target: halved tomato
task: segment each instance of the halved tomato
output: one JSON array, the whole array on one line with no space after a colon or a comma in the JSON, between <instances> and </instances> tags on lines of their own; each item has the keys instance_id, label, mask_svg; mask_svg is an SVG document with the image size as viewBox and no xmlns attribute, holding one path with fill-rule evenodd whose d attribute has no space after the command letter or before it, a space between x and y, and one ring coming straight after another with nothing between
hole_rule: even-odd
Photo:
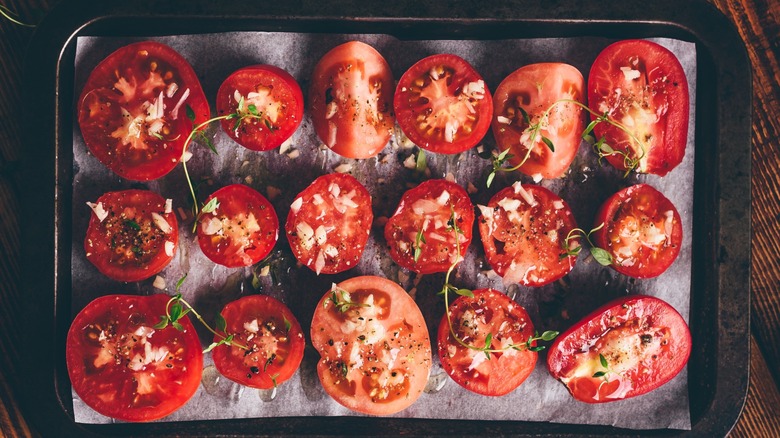
<instances>
[{"instance_id":1,"label":"halved tomato","mask_svg":"<svg viewBox=\"0 0 780 438\"><path fill-rule=\"evenodd\" d=\"M395 92L393 104L400 128L409 139L421 148L438 153L452 154L465 151L477 145L485 135L490 127L493 105L491 95L483 79L469 63L456 55L448 54L438 54L420 60L406 71L399 81Z\"/></svg>"},{"instance_id":2,"label":"halved tomato","mask_svg":"<svg viewBox=\"0 0 780 438\"><path fill-rule=\"evenodd\" d=\"M426 324L420 311L413 299L396 283L380 277L364 276L345 280L325 293L315 309L311 327L312 343L321 356L317 368L320 380L326 392L339 403L353 411L375 415L387 415L401 411L415 402L422 393L427 382L431 366L431 346Z\"/></svg>"},{"instance_id":3,"label":"halved tomato","mask_svg":"<svg viewBox=\"0 0 780 438\"><path fill-rule=\"evenodd\" d=\"M92 301L76 316L67 334L66 361L71 384L82 401L102 415L125 421L149 421L169 415L187 402L197 390L200 383L203 364L200 339L187 316L177 320L184 329L180 331L171 326L161 329L153 328L166 313L166 306L170 297L163 295L142 296L108 295Z\"/></svg>"},{"instance_id":4,"label":"halved tomato","mask_svg":"<svg viewBox=\"0 0 780 438\"><path fill-rule=\"evenodd\" d=\"M603 403L632 397L647 393L666 383L679 373L687 362L691 349L691 336L686 323L680 314L666 302L654 297L637 295L619 298L594 311L557 338L550 347L548 355L548 369L551 375L565 384L575 399L589 403Z\"/></svg>"},{"instance_id":5,"label":"halved tomato","mask_svg":"<svg viewBox=\"0 0 780 438\"><path fill-rule=\"evenodd\" d=\"M171 199L166 200L156 193L144 190L126 190L105 193L94 203L88 203L92 211L84 245L86 257L101 273L117 281L139 281L150 277L162 271L174 257L178 243L178 222L172 210Z\"/></svg>"},{"instance_id":6,"label":"halved tomato","mask_svg":"<svg viewBox=\"0 0 780 438\"><path fill-rule=\"evenodd\" d=\"M169 47L158 42L146 41L123 47L111 54L92 71L78 101L78 122L85 142L90 151L98 160L123 178L141 181L152 180L167 174L177 165L183 154L184 142L194 127L210 118L210 110L199 81L193 69L181 55Z\"/></svg>"},{"instance_id":7,"label":"halved tomato","mask_svg":"<svg viewBox=\"0 0 780 438\"><path fill-rule=\"evenodd\" d=\"M499 396L507 394L524 382L534 369L538 354L526 348L526 341L534 335L534 327L525 309L501 292L491 289L473 290L473 297L461 296L451 304L448 310L449 318L446 313L439 324L438 335L438 351L443 369L460 385L470 391L487 396ZM463 342L475 348L468 348L453 338L453 333ZM490 335L489 351L479 350L486 347Z\"/></svg>"},{"instance_id":8,"label":"halved tomato","mask_svg":"<svg viewBox=\"0 0 780 438\"><path fill-rule=\"evenodd\" d=\"M216 198L217 206L211 213L201 213L198 219L197 232L199 245L204 254L215 263L232 268L248 266L258 262L271 252L278 238L279 225L277 216L273 207L267 199L256 191L244 185L234 184L222 188L213 193L206 201L206 205Z\"/></svg>"},{"instance_id":9,"label":"halved tomato","mask_svg":"<svg viewBox=\"0 0 780 438\"><path fill-rule=\"evenodd\" d=\"M519 171L530 176L548 178L562 177L576 155L581 142L581 134L585 128L581 108L569 101L584 102L584 80L581 73L573 66L561 63L541 63L521 67L503 80L496 90L493 97L494 107L492 129L499 150L503 151L509 149L512 156L509 161L514 166L523 163ZM553 150L543 141L543 137L549 139L553 145ZM535 133L531 127L539 124L540 129Z\"/></svg>"}]
</instances>

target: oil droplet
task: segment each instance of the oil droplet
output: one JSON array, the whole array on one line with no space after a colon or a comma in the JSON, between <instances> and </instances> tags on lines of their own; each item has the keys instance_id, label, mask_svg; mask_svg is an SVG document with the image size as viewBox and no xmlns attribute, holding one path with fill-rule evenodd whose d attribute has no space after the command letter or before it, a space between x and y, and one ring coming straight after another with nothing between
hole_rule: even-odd
<instances>
[{"instance_id":1,"label":"oil droplet","mask_svg":"<svg viewBox=\"0 0 780 438\"><path fill-rule=\"evenodd\" d=\"M259 398L260 396L261 401L266 402L270 402L274 400L277 396L278 392L278 387L274 387L270 389L262 389L258 390Z\"/></svg>"},{"instance_id":2,"label":"oil droplet","mask_svg":"<svg viewBox=\"0 0 780 438\"><path fill-rule=\"evenodd\" d=\"M236 383L222 376L212 364L203 369L201 382L205 391L209 394L216 397L225 399L236 402L241 398L245 387Z\"/></svg>"},{"instance_id":3,"label":"oil droplet","mask_svg":"<svg viewBox=\"0 0 780 438\"><path fill-rule=\"evenodd\" d=\"M442 372L430 376L424 391L429 394L439 393L445 385L449 379L446 373L442 371Z\"/></svg>"}]
</instances>

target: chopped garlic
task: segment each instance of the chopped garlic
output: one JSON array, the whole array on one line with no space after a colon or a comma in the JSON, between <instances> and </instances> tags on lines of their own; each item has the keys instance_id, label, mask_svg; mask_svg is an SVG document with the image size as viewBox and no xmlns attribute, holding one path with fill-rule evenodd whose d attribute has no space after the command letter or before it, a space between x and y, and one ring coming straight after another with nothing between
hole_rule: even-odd
<instances>
[{"instance_id":1,"label":"chopped garlic","mask_svg":"<svg viewBox=\"0 0 780 438\"><path fill-rule=\"evenodd\" d=\"M172 213L172 199L168 198L170 199L166 199L165 203L164 212L165 214L169 214Z\"/></svg>"},{"instance_id":2,"label":"chopped garlic","mask_svg":"<svg viewBox=\"0 0 780 438\"><path fill-rule=\"evenodd\" d=\"M156 212L152 212L151 214L154 222L157 227L166 234L170 234L172 232L172 228L168 222L161 215Z\"/></svg>"},{"instance_id":3,"label":"chopped garlic","mask_svg":"<svg viewBox=\"0 0 780 438\"><path fill-rule=\"evenodd\" d=\"M169 257L173 257L174 253L175 245L174 243L170 241L166 241L164 245L164 249L167 256Z\"/></svg>"},{"instance_id":4,"label":"chopped garlic","mask_svg":"<svg viewBox=\"0 0 780 438\"><path fill-rule=\"evenodd\" d=\"M108 215L108 212L104 210L102 203L102 202L95 203L87 202L85 203L91 208L98 219L101 223Z\"/></svg>"},{"instance_id":5,"label":"chopped garlic","mask_svg":"<svg viewBox=\"0 0 780 438\"><path fill-rule=\"evenodd\" d=\"M153 287L163 290L166 286L166 282L164 278L163 278L158 275L159 276L156 276L152 284Z\"/></svg>"}]
</instances>

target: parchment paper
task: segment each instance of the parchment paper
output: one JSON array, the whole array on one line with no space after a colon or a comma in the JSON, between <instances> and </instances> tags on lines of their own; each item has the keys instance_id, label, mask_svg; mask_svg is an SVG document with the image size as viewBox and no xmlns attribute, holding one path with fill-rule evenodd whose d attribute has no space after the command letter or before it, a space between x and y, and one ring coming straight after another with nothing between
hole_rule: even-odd
<instances>
[{"instance_id":1,"label":"parchment paper","mask_svg":"<svg viewBox=\"0 0 780 438\"><path fill-rule=\"evenodd\" d=\"M688 77L691 104L688 143L683 163L665 177L632 175L627 178L607 164L602 168L584 142L567 177L540 183L568 201L581 228L590 228L598 206L613 192L639 182L647 182L661 191L678 207L684 225L684 242L678 261L657 279L633 280L601 266L584 250L572 273L559 282L540 288L505 287L500 280L489 275L478 233L452 282L466 288L493 287L507 292L529 311L537 330L564 330L593 309L620 295L643 293L664 299L688 319L691 282L691 221L694 160L696 45L671 39L655 39L678 56ZM220 83L235 69L254 64L272 64L285 69L297 79L306 95L313 66L332 46L355 39L370 43L386 57L397 80L415 61L435 53L453 53L464 57L483 75L491 91L513 70L534 62L566 62L576 66L586 77L594 57L613 40L598 38L539 39L482 41L402 41L388 35L349 35L245 32L148 38L170 45L192 63L211 105ZM210 321L223 305L245 294L264 293L284 301L297 316L307 336L314 307L333 282L360 275L380 275L397 281L416 298L433 337L445 308L437 293L443 283L443 274L418 276L398 268L388 256L381 227L375 226L360 264L344 274L319 276L295 263L282 229L276 248L273 276L261 277L261 290L253 290L251 268L229 269L213 264L201 252L191 231L191 217L180 220L180 248L171 264L159 275L167 281L166 293L172 294L176 281L187 272L183 295ZM312 180L345 164L372 194L375 217L390 216L405 189L421 180L401 163L416 151L400 145L395 136L377 159L347 160L321 147L307 114L287 153L249 151L235 143L215 125L212 131L220 155L215 155L200 145L194 145L188 167L194 180L212 178L201 189L201 199L226 184L244 183L267 195L269 186L282 190L280 195L270 198L283 224L292 201ZM534 373L515 392L500 398L479 396L463 389L442 373L435 351L430 387L442 387L426 394L396 417L497 420L525 420L583 424L607 424L634 429L657 428L691 429L686 369L671 382L648 395L602 405L589 405L572 400L565 387L547 374L545 353L541 353ZM335 403L322 389L316 374L317 352L308 346L299 373L280 386L274 399L269 392L245 388L219 377L206 354L203 384L187 405L161 421L290 416L360 416ZM82 245L91 210L84 203L96 199L106 191L145 187L174 200L174 207L189 211L189 197L181 165L160 180L142 184L124 180L103 167L86 149L78 127L74 124L73 238L72 253L73 316L97 296L116 293L143 294L163 293L152 286L153 279L125 285L102 276L86 259ZM430 178L441 178L450 173L460 185L474 184L473 202L485 205L493 194L518 179L531 184L531 179L518 173L500 174L488 190L485 185L489 164L471 151L453 157L427 153ZM113 51L139 38L78 37L74 96L79 94L92 68ZM75 421L89 423L113 422L84 405L74 393ZM212 341L207 331L198 329L204 346ZM492 134L488 134L484 145L493 147Z\"/></svg>"}]
</instances>

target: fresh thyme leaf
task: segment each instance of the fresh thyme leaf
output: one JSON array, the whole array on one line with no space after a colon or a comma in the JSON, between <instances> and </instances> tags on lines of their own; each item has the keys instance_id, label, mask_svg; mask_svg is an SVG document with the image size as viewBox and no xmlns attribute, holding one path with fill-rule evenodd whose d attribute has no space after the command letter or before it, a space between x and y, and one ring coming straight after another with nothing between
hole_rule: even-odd
<instances>
[{"instance_id":1,"label":"fresh thyme leaf","mask_svg":"<svg viewBox=\"0 0 780 438\"><path fill-rule=\"evenodd\" d=\"M266 127L269 131L273 132L275 129L271 122L266 118L263 118L262 120Z\"/></svg>"},{"instance_id":2,"label":"fresh thyme leaf","mask_svg":"<svg viewBox=\"0 0 780 438\"><path fill-rule=\"evenodd\" d=\"M495 171L494 171L489 174L486 182L486 186L489 188L491 185L494 178L496 174Z\"/></svg>"},{"instance_id":3,"label":"fresh thyme leaf","mask_svg":"<svg viewBox=\"0 0 780 438\"><path fill-rule=\"evenodd\" d=\"M182 305L178 302L176 302L170 306L170 315L169 317L172 323L176 322L181 318L182 314Z\"/></svg>"},{"instance_id":4,"label":"fresh thyme leaf","mask_svg":"<svg viewBox=\"0 0 780 438\"><path fill-rule=\"evenodd\" d=\"M283 316L283 319L285 327L285 331L289 333L289 332L291 328L291 323L287 318Z\"/></svg>"},{"instance_id":5,"label":"fresh thyme leaf","mask_svg":"<svg viewBox=\"0 0 780 438\"><path fill-rule=\"evenodd\" d=\"M186 274L178 280L176 284L175 291L178 293L181 287L188 275L189 274Z\"/></svg>"},{"instance_id":6,"label":"fresh thyme leaf","mask_svg":"<svg viewBox=\"0 0 780 438\"><path fill-rule=\"evenodd\" d=\"M525 122L530 125L531 121L529 115L526 110L525 111L522 107L518 107L519 112L520 111Z\"/></svg>"},{"instance_id":7,"label":"fresh thyme leaf","mask_svg":"<svg viewBox=\"0 0 780 438\"><path fill-rule=\"evenodd\" d=\"M173 321L172 320L171 325L179 331L183 331L184 330L182 325L178 322L177 321Z\"/></svg>"},{"instance_id":8,"label":"fresh thyme leaf","mask_svg":"<svg viewBox=\"0 0 780 438\"><path fill-rule=\"evenodd\" d=\"M420 229L416 235L414 245L414 249L413 258L414 262L418 261L422 251L422 245L427 243L424 236L422 228Z\"/></svg>"},{"instance_id":9,"label":"fresh thyme leaf","mask_svg":"<svg viewBox=\"0 0 780 438\"><path fill-rule=\"evenodd\" d=\"M559 332L557 331L546 331L542 333L541 338L542 340L547 341L551 341L555 339L559 334Z\"/></svg>"},{"instance_id":10,"label":"fresh thyme leaf","mask_svg":"<svg viewBox=\"0 0 780 438\"><path fill-rule=\"evenodd\" d=\"M203 134L202 137L206 145L213 153L218 155L218 152L211 138Z\"/></svg>"},{"instance_id":11,"label":"fresh thyme leaf","mask_svg":"<svg viewBox=\"0 0 780 438\"><path fill-rule=\"evenodd\" d=\"M541 136L542 140L547 146L550 150L551 152L555 152L555 148L553 142L548 138L544 136Z\"/></svg>"},{"instance_id":12,"label":"fresh thyme leaf","mask_svg":"<svg viewBox=\"0 0 780 438\"><path fill-rule=\"evenodd\" d=\"M226 322L223 316L219 313L217 313L215 317L215 326L217 331L225 332L226 330Z\"/></svg>"},{"instance_id":13,"label":"fresh thyme leaf","mask_svg":"<svg viewBox=\"0 0 780 438\"><path fill-rule=\"evenodd\" d=\"M427 162L426 155L422 149L421 149L418 154L416 160L416 165L415 170L420 173L424 172L427 167Z\"/></svg>"},{"instance_id":14,"label":"fresh thyme leaf","mask_svg":"<svg viewBox=\"0 0 780 438\"><path fill-rule=\"evenodd\" d=\"M497 155L496 159L503 164L503 163L507 158L508 160L508 155L510 151L510 150L508 147L507 149L501 152Z\"/></svg>"},{"instance_id":15,"label":"fresh thyme leaf","mask_svg":"<svg viewBox=\"0 0 780 438\"><path fill-rule=\"evenodd\" d=\"M611 265L613 261L611 255L605 250L601 248L593 246L590 250L591 254L597 262L603 266L607 266Z\"/></svg>"},{"instance_id":16,"label":"fresh thyme leaf","mask_svg":"<svg viewBox=\"0 0 780 438\"><path fill-rule=\"evenodd\" d=\"M239 113L243 112L243 109L245 100L243 96L240 96L240 97L237 104L237 112Z\"/></svg>"},{"instance_id":17,"label":"fresh thyme leaf","mask_svg":"<svg viewBox=\"0 0 780 438\"><path fill-rule=\"evenodd\" d=\"M605 371L597 371L599 372L594 373L592 377L596 378L605 376L608 373Z\"/></svg>"},{"instance_id":18,"label":"fresh thyme leaf","mask_svg":"<svg viewBox=\"0 0 780 438\"><path fill-rule=\"evenodd\" d=\"M164 140L164 137L160 134L156 132L152 132L151 135L160 140Z\"/></svg>"},{"instance_id":19,"label":"fresh thyme leaf","mask_svg":"<svg viewBox=\"0 0 780 438\"><path fill-rule=\"evenodd\" d=\"M243 120L243 118L237 118L233 126L232 131L238 131L239 128Z\"/></svg>"},{"instance_id":20,"label":"fresh thyme leaf","mask_svg":"<svg viewBox=\"0 0 780 438\"><path fill-rule=\"evenodd\" d=\"M220 340L219 342L213 342L205 349L201 352L204 354L211 352L212 350L218 346L223 344L224 342L224 340Z\"/></svg>"},{"instance_id":21,"label":"fresh thyme leaf","mask_svg":"<svg viewBox=\"0 0 780 438\"><path fill-rule=\"evenodd\" d=\"M218 207L219 209L219 203L218 198L214 197L207 203L201 208L201 212L204 213L210 213L214 212Z\"/></svg>"},{"instance_id":22,"label":"fresh thyme leaf","mask_svg":"<svg viewBox=\"0 0 780 438\"><path fill-rule=\"evenodd\" d=\"M247 107L249 113L256 116L259 115L257 108L255 104L249 104Z\"/></svg>"},{"instance_id":23,"label":"fresh thyme leaf","mask_svg":"<svg viewBox=\"0 0 780 438\"><path fill-rule=\"evenodd\" d=\"M124 221L124 225L129 227L137 231L139 231L141 228L139 224L135 221L130 219L125 219Z\"/></svg>"},{"instance_id":24,"label":"fresh thyme leaf","mask_svg":"<svg viewBox=\"0 0 780 438\"><path fill-rule=\"evenodd\" d=\"M455 291L457 295L461 296L465 296L470 298L474 298L474 296L473 291L469 290L470 289L460 288L462 289L458 289Z\"/></svg>"},{"instance_id":25,"label":"fresh thyme leaf","mask_svg":"<svg viewBox=\"0 0 780 438\"><path fill-rule=\"evenodd\" d=\"M153 326L153 328L158 329L163 329L167 327L169 322L168 316L162 315L161 316L160 322Z\"/></svg>"},{"instance_id":26,"label":"fresh thyme leaf","mask_svg":"<svg viewBox=\"0 0 780 438\"><path fill-rule=\"evenodd\" d=\"M185 110L187 118L192 122L194 122L196 118L196 115L193 109L187 104L185 104Z\"/></svg>"},{"instance_id":27,"label":"fresh thyme leaf","mask_svg":"<svg viewBox=\"0 0 780 438\"><path fill-rule=\"evenodd\" d=\"M348 368L346 363L342 362L340 363L341 373L343 377L343 378L347 378L348 372Z\"/></svg>"},{"instance_id":28,"label":"fresh thyme leaf","mask_svg":"<svg viewBox=\"0 0 780 438\"><path fill-rule=\"evenodd\" d=\"M587 141L586 137L589 137L594 128L600 121L601 120L597 119L592 121L587 125L587 126L583 132L581 137Z\"/></svg>"},{"instance_id":29,"label":"fresh thyme leaf","mask_svg":"<svg viewBox=\"0 0 780 438\"><path fill-rule=\"evenodd\" d=\"M608 362L603 354L600 353L599 356L600 363L602 367L607 368L608 368Z\"/></svg>"},{"instance_id":30,"label":"fresh thyme leaf","mask_svg":"<svg viewBox=\"0 0 780 438\"><path fill-rule=\"evenodd\" d=\"M488 333L486 336L485 341L485 348L488 349L491 347L492 343L493 336L492 333Z\"/></svg>"}]
</instances>

